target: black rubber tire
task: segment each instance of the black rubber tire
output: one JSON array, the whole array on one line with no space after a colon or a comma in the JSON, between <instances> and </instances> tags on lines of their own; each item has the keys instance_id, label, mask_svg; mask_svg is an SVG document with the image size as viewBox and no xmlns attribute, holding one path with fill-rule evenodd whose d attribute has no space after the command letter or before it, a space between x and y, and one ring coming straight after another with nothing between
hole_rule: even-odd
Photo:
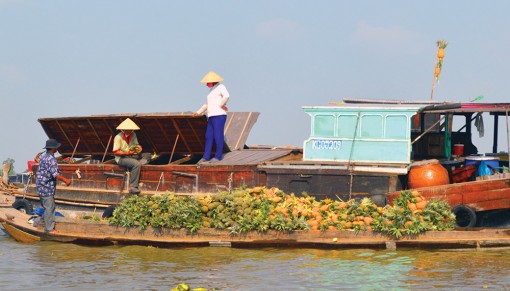
<instances>
[{"instance_id":1,"label":"black rubber tire","mask_svg":"<svg viewBox=\"0 0 510 291\"><path fill-rule=\"evenodd\" d=\"M102 215L102 218L110 218L113 214L114 211L116 207L115 205L110 205L112 206L107 207L104 211Z\"/></svg>"},{"instance_id":2,"label":"black rubber tire","mask_svg":"<svg viewBox=\"0 0 510 291\"><path fill-rule=\"evenodd\" d=\"M12 207L22 212L29 214L33 213L33 207L31 202L25 199L17 199L12 205Z\"/></svg>"},{"instance_id":3,"label":"black rubber tire","mask_svg":"<svg viewBox=\"0 0 510 291\"><path fill-rule=\"evenodd\" d=\"M452 211L456 216L456 227L472 227L476 226L477 219L476 212L471 208L467 206L463 205L456 205L452 210Z\"/></svg>"}]
</instances>

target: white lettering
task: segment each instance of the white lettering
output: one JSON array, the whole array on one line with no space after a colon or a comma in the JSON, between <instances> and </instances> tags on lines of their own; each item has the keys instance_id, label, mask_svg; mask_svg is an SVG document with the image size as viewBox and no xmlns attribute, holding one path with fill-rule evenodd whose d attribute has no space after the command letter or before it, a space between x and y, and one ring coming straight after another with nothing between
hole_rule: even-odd
<instances>
[{"instance_id":1,"label":"white lettering","mask_svg":"<svg viewBox=\"0 0 510 291\"><path fill-rule=\"evenodd\" d=\"M342 143L341 141L333 140L313 140L312 143L312 149L317 150L323 149L326 150L340 150L341 148Z\"/></svg>"}]
</instances>

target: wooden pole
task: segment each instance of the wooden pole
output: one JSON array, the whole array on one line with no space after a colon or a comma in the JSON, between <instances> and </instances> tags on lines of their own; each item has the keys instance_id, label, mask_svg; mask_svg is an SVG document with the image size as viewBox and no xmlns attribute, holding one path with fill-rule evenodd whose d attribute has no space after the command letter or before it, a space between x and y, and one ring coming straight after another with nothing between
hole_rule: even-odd
<instances>
[{"instance_id":1,"label":"wooden pole","mask_svg":"<svg viewBox=\"0 0 510 291\"><path fill-rule=\"evenodd\" d=\"M112 135L111 137L110 135L109 140L106 147L102 158L101 163L103 163L106 155L108 151L108 149L110 145L112 139Z\"/></svg>"},{"instance_id":2,"label":"wooden pole","mask_svg":"<svg viewBox=\"0 0 510 291\"><path fill-rule=\"evenodd\" d=\"M168 164L170 164L172 160L176 146L179 139L179 133L176 137L176 139L174 143L174 144L170 157Z\"/></svg>"},{"instance_id":3,"label":"wooden pole","mask_svg":"<svg viewBox=\"0 0 510 291\"><path fill-rule=\"evenodd\" d=\"M438 120L426 130L421 134L414 140L410 143L413 144L420 139L427 133L431 130L440 122L446 117L446 115L444 116Z\"/></svg>"},{"instance_id":4,"label":"wooden pole","mask_svg":"<svg viewBox=\"0 0 510 291\"><path fill-rule=\"evenodd\" d=\"M436 79L435 72L435 68L436 68L438 63L438 59L436 55L436 59L434 64L434 68L432 81L432 85L431 94L429 100L430 101L432 101L435 87L435 77Z\"/></svg>"},{"instance_id":5,"label":"wooden pole","mask_svg":"<svg viewBox=\"0 0 510 291\"><path fill-rule=\"evenodd\" d=\"M74 156L78 146L80 142L80 137L79 137L73 151L72 155L71 155L70 159L73 159Z\"/></svg>"}]
</instances>

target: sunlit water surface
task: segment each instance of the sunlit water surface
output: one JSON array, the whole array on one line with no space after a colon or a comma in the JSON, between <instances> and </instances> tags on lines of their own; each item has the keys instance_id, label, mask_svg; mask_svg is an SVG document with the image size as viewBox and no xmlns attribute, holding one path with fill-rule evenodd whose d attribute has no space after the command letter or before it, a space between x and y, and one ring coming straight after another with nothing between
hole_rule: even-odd
<instances>
[{"instance_id":1,"label":"sunlit water surface","mask_svg":"<svg viewBox=\"0 0 510 291\"><path fill-rule=\"evenodd\" d=\"M151 247L130 246L91 247L49 242L42 242L30 245L17 243L0 231L0 290L170 290L182 281L193 287L203 287L212 290L425 290L429 289L444 290L510 290L510 250L502 250L458 252L454 251L356 250L274 249L240 249L219 247L163 249Z\"/></svg>"}]
</instances>

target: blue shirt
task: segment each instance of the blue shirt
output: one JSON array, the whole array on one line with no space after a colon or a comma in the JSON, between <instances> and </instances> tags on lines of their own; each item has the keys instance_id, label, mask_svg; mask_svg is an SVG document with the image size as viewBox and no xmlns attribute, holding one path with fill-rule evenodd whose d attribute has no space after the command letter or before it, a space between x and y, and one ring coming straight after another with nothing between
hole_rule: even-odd
<instances>
[{"instance_id":1,"label":"blue shirt","mask_svg":"<svg viewBox=\"0 0 510 291\"><path fill-rule=\"evenodd\" d=\"M36 191L38 195L43 196L54 196L56 188L56 178L60 173L57 161L53 154L46 152L40 157L39 166L37 171L36 186Z\"/></svg>"}]
</instances>

